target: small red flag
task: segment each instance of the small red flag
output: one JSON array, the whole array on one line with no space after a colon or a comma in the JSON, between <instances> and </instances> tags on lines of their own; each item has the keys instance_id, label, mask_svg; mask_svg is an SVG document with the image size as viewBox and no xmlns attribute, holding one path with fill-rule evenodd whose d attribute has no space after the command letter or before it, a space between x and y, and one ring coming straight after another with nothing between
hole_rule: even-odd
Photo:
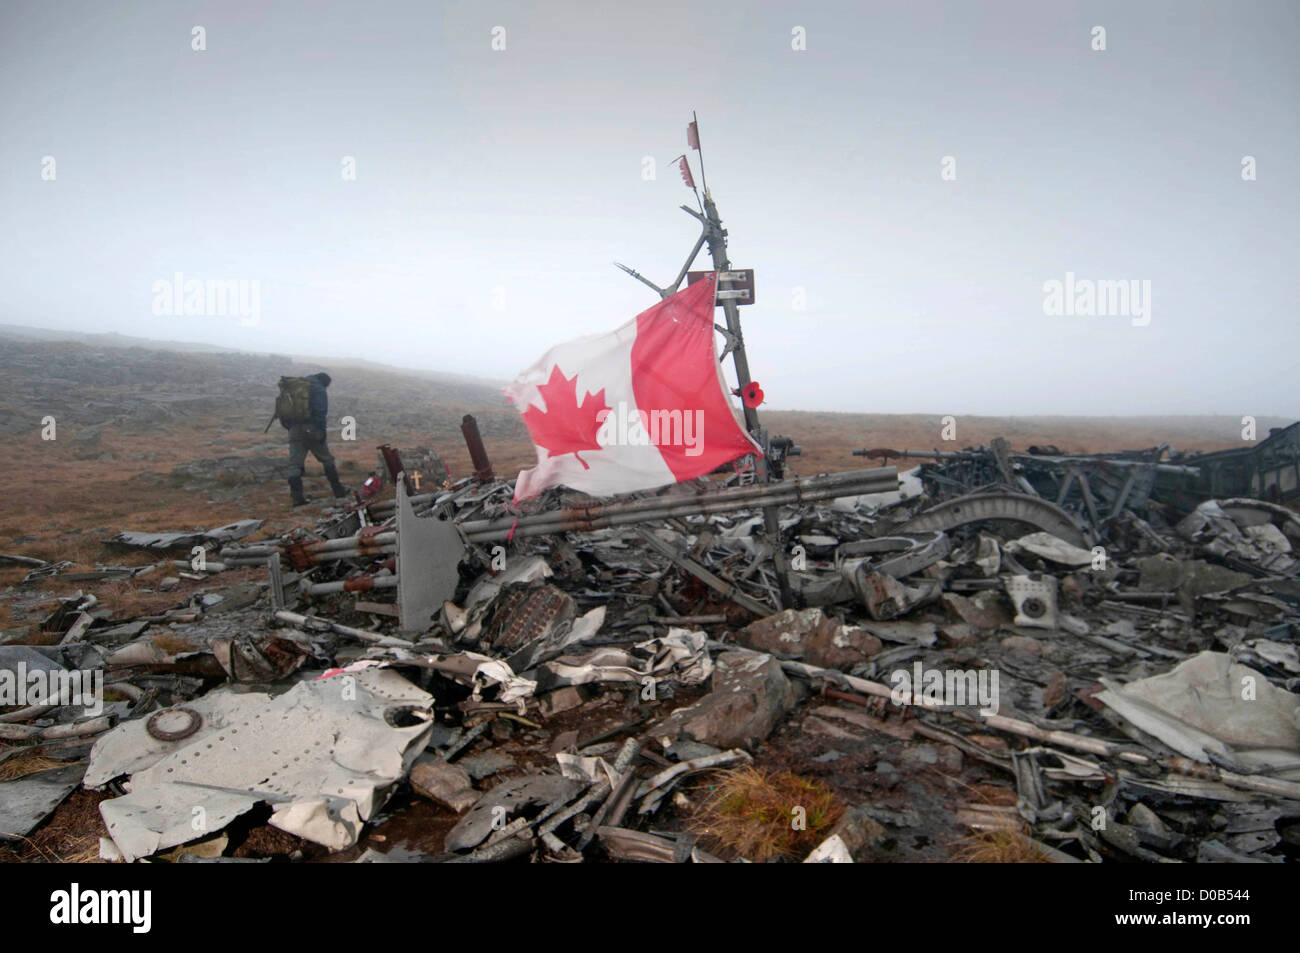
<instances>
[{"instance_id":1,"label":"small red flag","mask_svg":"<svg viewBox=\"0 0 1300 953\"><path fill-rule=\"evenodd\" d=\"M684 183L689 187L694 190L696 187L689 165L685 156L682 156L679 162L679 167Z\"/></svg>"},{"instance_id":2,"label":"small red flag","mask_svg":"<svg viewBox=\"0 0 1300 953\"><path fill-rule=\"evenodd\" d=\"M697 123L693 121L688 124L687 135L688 146L698 151L700 148L699 144Z\"/></svg>"}]
</instances>

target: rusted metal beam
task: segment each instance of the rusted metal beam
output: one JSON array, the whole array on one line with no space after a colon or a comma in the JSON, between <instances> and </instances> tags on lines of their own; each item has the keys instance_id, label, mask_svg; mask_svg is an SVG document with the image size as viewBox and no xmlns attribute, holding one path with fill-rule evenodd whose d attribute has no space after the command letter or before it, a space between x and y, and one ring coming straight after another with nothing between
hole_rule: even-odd
<instances>
[{"instance_id":1,"label":"rusted metal beam","mask_svg":"<svg viewBox=\"0 0 1300 953\"><path fill-rule=\"evenodd\" d=\"M471 415L466 414L463 418L461 428L474 469L474 478L480 482L493 482L495 476L475 418Z\"/></svg>"},{"instance_id":2,"label":"rusted metal beam","mask_svg":"<svg viewBox=\"0 0 1300 953\"><path fill-rule=\"evenodd\" d=\"M746 508L788 505L897 489L897 470L891 466L727 489L688 496L684 495L656 497L620 503L594 504L541 513L534 516L512 517L461 523L460 528L470 542L485 542L515 537L565 532L583 532L675 517L729 512Z\"/></svg>"}]
</instances>

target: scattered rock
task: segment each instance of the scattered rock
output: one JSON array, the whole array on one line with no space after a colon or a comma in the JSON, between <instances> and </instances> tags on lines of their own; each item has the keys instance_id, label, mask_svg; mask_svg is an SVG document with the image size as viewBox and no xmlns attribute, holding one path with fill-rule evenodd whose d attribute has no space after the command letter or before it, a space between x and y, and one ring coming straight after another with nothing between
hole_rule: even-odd
<instances>
[{"instance_id":1,"label":"scattered rock","mask_svg":"<svg viewBox=\"0 0 1300 953\"><path fill-rule=\"evenodd\" d=\"M723 749L710 745L680 738L665 747L665 754L679 762L696 758L712 756L722 753Z\"/></svg>"},{"instance_id":2,"label":"scattered rock","mask_svg":"<svg viewBox=\"0 0 1300 953\"><path fill-rule=\"evenodd\" d=\"M239 610L252 606L262 598L264 590L257 582L247 582L228 587L218 602L207 608L206 615L215 616Z\"/></svg>"},{"instance_id":3,"label":"scattered rock","mask_svg":"<svg viewBox=\"0 0 1300 953\"><path fill-rule=\"evenodd\" d=\"M1151 808L1139 801L1133 804L1127 815L1127 823L1142 830L1164 837L1169 837L1169 829L1161 819Z\"/></svg>"},{"instance_id":4,"label":"scattered rock","mask_svg":"<svg viewBox=\"0 0 1300 953\"><path fill-rule=\"evenodd\" d=\"M1008 614L994 598L987 598L990 593L980 593L976 600L954 593L944 593L939 601L961 621L980 629L996 629L1011 622L1011 618Z\"/></svg>"},{"instance_id":5,"label":"scattered rock","mask_svg":"<svg viewBox=\"0 0 1300 953\"><path fill-rule=\"evenodd\" d=\"M885 761L875 764L874 776L876 783L888 790L892 789L898 785L901 779L898 771L892 763Z\"/></svg>"},{"instance_id":6,"label":"scattered rock","mask_svg":"<svg viewBox=\"0 0 1300 953\"><path fill-rule=\"evenodd\" d=\"M770 653L779 657L797 659L820 667L846 669L868 660L882 650L881 640L864 629L854 626L845 626L818 608L800 610L789 609L752 623L736 635L737 642L746 647Z\"/></svg>"},{"instance_id":7,"label":"scattered rock","mask_svg":"<svg viewBox=\"0 0 1300 953\"><path fill-rule=\"evenodd\" d=\"M712 679L712 692L696 703L677 710L661 723L654 733L656 737L686 738L726 749L738 747L752 749L766 739L795 701L795 692L776 659L766 654L733 649L718 656Z\"/></svg>"},{"instance_id":8,"label":"scattered rock","mask_svg":"<svg viewBox=\"0 0 1300 953\"><path fill-rule=\"evenodd\" d=\"M485 752L463 756L454 763L463 769L474 781L481 780L507 769L515 767L516 763L512 757L501 752L489 750Z\"/></svg>"},{"instance_id":9,"label":"scattered rock","mask_svg":"<svg viewBox=\"0 0 1300 953\"><path fill-rule=\"evenodd\" d=\"M975 645L979 640L980 636L979 631L972 625L962 622L943 626L938 629L938 634L941 644L952 647L966 647Z\"/></svg>"},{"instance_id":10,"label":"scattered rock","mask_svg":"<svg viewBox=\"0 0 1300 953\"><path fill-rule=\"evenodd\" d=\"M955 775L962 771L964 760L962 751L953 745L942 743L939 747L939 766L946 774Z\"/></svg>"},{"instance_id":11,"label":"scattered rock","mask_svg":"<svg viewBox=\"0 0 1300 953\"><path fill-rule=\"evenodd\" d=\"M567 686L547 693L540 700L541 711L544 716L549 717L579 707L595 696L595 689L590 686Z\"/></svg>"},{"instance_id":12,"label":"scattered rock","mask_svg":"<svg viewBox=\"0 0 1300 953\"><path fill-rule=\"evenodd\" d=\"M903 749L900 759L905 765L920 766L928 766L938 764L940 756L938 747L930 744L909 745Z\"/></svg>"},{"instance_id":13,"label":"scattered rock","mask_svg":"<svg viewBox=\"0 0 1300 953\"><path fill-rule=\"evenodd\" d=\"M411 770L410 779L412 786L417 793L460 813L470 808L478 801L480 794L472 789L470 775L461 767L439 759L425 756L418 760Z\"/></svg>"},{"instance_id":14,"label":"scattered rock","mask_svg":"<svg viewBox=\"0 0 1300 953\"><path fill-rule=\"evenodd\" d=\"M811 853L806 861L810 863L827 862L850 862L861 863L877 859L888 850L887 843L889 839L884 828L863 809L855 807L847 811L832 829L826 840Z\"/></svg>"},{"instance_id":15,"label":"scattered rock","mask_svg":"<svg viewBox=\"0 0 1300 953\"><path fill-rule=\"evenodd\" d=\"M1008 650L1024 652L1029 654L1040 655L1044 654L1044 644L1037 639L1027 636L1013 635L1001 639L1001 645Z\"/></svg>"}]
</instances>

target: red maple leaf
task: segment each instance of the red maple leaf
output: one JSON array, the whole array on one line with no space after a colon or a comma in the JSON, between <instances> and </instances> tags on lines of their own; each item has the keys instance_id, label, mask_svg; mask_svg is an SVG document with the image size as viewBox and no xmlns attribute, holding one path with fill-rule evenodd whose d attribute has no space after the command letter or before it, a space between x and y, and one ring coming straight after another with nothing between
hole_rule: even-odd
<instances>
[{"instance_id":1,"label":"red maple leaf","mask_svg":"<svg viewBox=\"0 0 1300 953\"><path fill-rule=\"evenodd\" d=\"M537 387L548 410L530 406L522 416L535 444L548 449L548 458L572 452L586 470L591 467L578 455L578 451L602 449L596 438L602 424L598 418L601 412L611 410L605 405L604 388L594 394L588 393L579 407L575 390L577 375L568 380L557 364L552 369L549 381Z\"/></svg>"}]
</instances>

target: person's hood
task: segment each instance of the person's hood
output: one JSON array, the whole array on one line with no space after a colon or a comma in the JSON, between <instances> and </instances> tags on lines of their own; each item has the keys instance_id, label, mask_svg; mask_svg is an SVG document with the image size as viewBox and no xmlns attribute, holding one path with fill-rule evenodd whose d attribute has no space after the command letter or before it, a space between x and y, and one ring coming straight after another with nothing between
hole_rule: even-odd
<instances>
[{"instance_id":1,"label":"person's hood","mask_svg":"<svg viewBox=\"0 0 1300 953\"><path fill-rule=\"evenodd\" d=\"M307 379L312 380L316 380L323 387L327 387L331 384L331 379L329 375L323 372L322 372L311 375L308 375Z\"/></svg>"}]
</instances>

